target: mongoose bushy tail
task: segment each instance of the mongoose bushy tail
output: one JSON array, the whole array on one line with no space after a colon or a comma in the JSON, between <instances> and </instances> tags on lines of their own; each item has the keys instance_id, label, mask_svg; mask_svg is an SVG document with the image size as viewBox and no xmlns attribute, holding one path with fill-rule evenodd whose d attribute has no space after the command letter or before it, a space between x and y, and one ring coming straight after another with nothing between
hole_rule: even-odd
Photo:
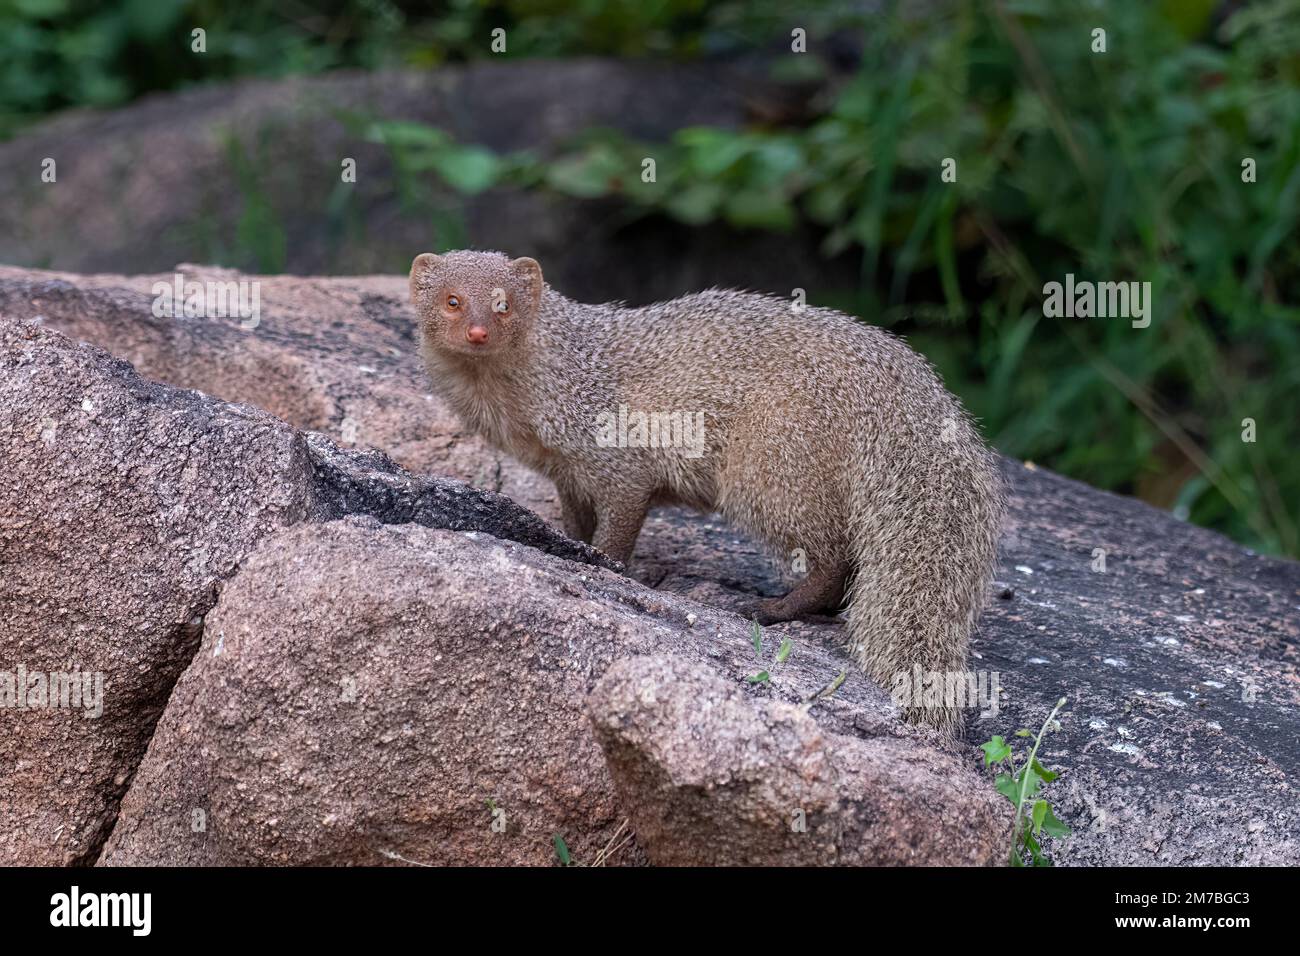
<instances>
[{"instance_id":1,"label":"mongoose bushy tail","mask_svg":"<svg viewBox=\"0 0 1300 956\"><path fill-rule=\"evenodd\" d=\"M929 364L897 337L838 312L758 294L713 290L643 307L573 302L547 286L537 261L486 251L418 255L409 276L424 359L434 385L470 429L555 482L567 532L627 563L649 507L668 503L717 512L808 570L789 595L762 602L757 615L766 623L839 608L847 598L850 652L886 690L916 671L960 678L966 665L968 639L991 580L1003 507L1002 483L995 460L957 399L946 390ZM955 735L961 727L960 702L904 699L905 717Z\"/></svg>"}]
</instances>

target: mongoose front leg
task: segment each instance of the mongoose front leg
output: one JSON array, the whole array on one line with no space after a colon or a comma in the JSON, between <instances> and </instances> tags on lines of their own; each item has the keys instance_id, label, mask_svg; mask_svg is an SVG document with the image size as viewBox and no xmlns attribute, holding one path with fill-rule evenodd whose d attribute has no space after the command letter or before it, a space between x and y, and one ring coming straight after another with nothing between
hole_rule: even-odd
<instances>
[{"instance_id":1,"label":"mongoose front leg","mask_svg":"<svg viewBox=\"0 0 1300 956\"><path fill-rule=\"evenodd\" d=\"M596 513L590 503L571 492L560 488L559 492L562 514L562 521L565 532L571 538L588 543L592 542L596 526Z\"/></svg>"},{"instance_id":2,"label":"mongoose front leg","mask_svg":"<svg viewBox=\"0 0 1300 956\"><path fill-rule=\"evenodd\" d=\"M638 535L648 511L649 500L648 496L624 497L599 504L596 509L597 523L593 541L594 546L612 558L626 565L630 561Z\"/></svg>"},{"instance_id":3,"label":"mongoose front leg","mask_svg":"<svg viewBox=\"0 0 1300 956\"><path fill-rule=\"evenodd\" d=\"M770 624L790 620L807 615L833 611L838 609L844 600L844 590L850 569L849 563L823 565L815 568L794 588L785 597L768 599L760 602L757 617L760 624Z\"/></svg>"}]
</instances>

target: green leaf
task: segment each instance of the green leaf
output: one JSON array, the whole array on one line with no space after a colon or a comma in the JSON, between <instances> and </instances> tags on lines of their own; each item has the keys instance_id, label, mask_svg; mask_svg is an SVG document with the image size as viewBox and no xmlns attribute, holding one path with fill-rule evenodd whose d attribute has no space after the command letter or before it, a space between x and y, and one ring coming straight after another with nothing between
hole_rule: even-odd
<instances>
[{"instance_id":1,"label":"green leaf","mask_svg":"<svg viewBox=\"0 0 1300 956\"><path fill-rule=\"evenodd\" d=\"M751 683L764 683L770 681L770 674L766 671L762 671L747 678L747 681Z\"/></svg>"},{"instance_id":2,"label":"green leaf","mask_svg":"<svg viewBox=\"0 0 1300 956\"><path fill-rule=\"evenodd\" d=\"M570 866L572 861L569 850L564 840L560 834L556 833L553 838L555 850L560 862L563 866Z\"/></svg>"},{"instance_id":3,"label":"green leaf","mask_svg":"<svg viewBox=\"0 0 1300 956\"><path fill-rule=\"evenodd\" d=\"M725 203L724 210L727 220L737 226L786 231L794 225L795 217L791 205L781 196L770 190L743 189L733 193Z\"/></svg>"},{"instance_id":4,"label":"green leaf","mask_svg":"<svg viewBox=\"0 0 1300 956\"><path fill-rule=\"evenodd\" d=\"M955 248L954 228L953 223L957 206L957 195L955 191L948 193L937 221L934 233L936 262L939 267L941 283L950 312L959 314L965 311L965 302L961 292Z\"/></svg>"},{"instance_id":5,"label":"green leaf","mask_svg":"<svg viewBox=\"0 0 1300 956\"><path fill-rule=\"evenodd\" d=\"M1023 781L1024 783L1024 797L1026 801L1036 796L1041 788L1042 780L1030 767L1023 767L1016 775L1016 784L1018 792Z\"/></svg>"},{"instance_id":6,"label":"green leaf","mask_svg":"<svg viewBox=\"0 0 1300 956\"><path fill-rule=\"evenodd\" d=\"M788 176L807 165L807 161L803 151L793 140L782 138L763 143L755 150L757 183L768 189L778 189Z\"/></svg>"},{"instance_id":7,"label":"green leaf","mask_svg":"<svg viewBox=\"0 0 1300 956\"><path fill-rule=\"evenodd\" d=\"M1190 40L1195 38L1204 32L1217 6L1215 0L1160 0L1157 6L1162 17L1175 26L1183 38Z\"/></svg>"},{"instance_id":8,"label":"green leaf","mask_svg":"<svg viewBox=\"0 0 1300 956\"><path fill-rule=\"evenodd\" d=\"M491 151L480 147L466 146L454 146L435 151L428 156L429 164L448 184L462 193L476 194L496 184L501 166L501 160Z\"/></svg>"},{"instance_id":9,"label":"green leaf","mask_svg":"<svg viewBox=\"0 0 1300 956\"><path fill-rule=\"evenodd\" d=\"M1056 838L1065 838L1071 835L1072 831L1070 827L1058 819L1054 814L1050 805L1048 805L1042 823L1042 830L1049 836Z\"/></svg>"},{"instance_id":10,"label":"green leaf","mask_svg":"<svg viewBox=\"0 0 1300 956\"><path fill-rule=\"evenodd\" d=\"M984 751L984 765L987 766L1001 762L1011 755L1011 748L1000 735L995 735L991 740L981 745L980 749Z\"/></svg>"},{"instance_id":11,"label":"green leaf","mask_svg":"<svg viewBox=\"0 0 1300 956\"><path fill-rule=\"evenodd\" d=\"M783 663L789 656L793 648L793 642L788 638L784 638L776 656L776 663Z\"/></svg>"},{"instance_id":12,"label":"green leaf","mask_svg":"<svg viewBox=\"0 0 1300 956\"><path fill-rule=\"evenodd\" d=\"M1041 846L1031 833L1027 832L1024 835L1025 846L1029 849L1033 862L1034 867L1044 865L1041 861Z\"/></svg>"},{"instance_id":13,"label":"green leaf","mask_svg":"<svg viewBox=\"0 0 1300 956\"><path fill-rule=\"evenodd\" d=\"M1049 783L1056 779L1060 774L1048 770L1041 765L1037 758L1034 758L1031 765L1033 770L1041 777L1043 781Z\"/></svg>"},{"instance_id":14,"label":"green leaf","mask_svg":"<svg viewBox=\"0 0 1300 956\"><path fill-rule=\"evenodd\" d=\"M448 134L439 129L425 124L405 121L380 121L371 124L367 130L367 138L373 141L380 141L391 147L441 147L450 141Z\"/></svg>"},{"instance_id":15,"label":"green leaf","mask_svg":"<svg viewBox=\"0 0 1300 956\"><path fill-rule=\"evenodd\" d=\"M1033 832L1036 836L1041 830L1046 814L1050 811L1050 807L1046 800L1038 799L1033 805L1031 816L1033 828Z\"/></svg>"},{"instance_id":16,"label":"green leaf","mask_svg":"<svg viewBox=\"0 0 1300 956\"><path fill-rule=\"evenodd\" d=\"M711 127L692 127L678 131L674 138L680 145L687 148L687 159L693 171L702 177L710 179L720 176L737 164L751 150L751 145L742 134Z\"/></svg>"},{"instance_id":17,"label":"green leaf","mask_svg":"<svg viewBox=\"0 0 1300 956\"><path fill-rule=\"evenodd\" d=\"M571 855L566 842L560 834L556 833L553 837L554 844L557 856L562 865L567 866L572 863Z\"/></svg>"},{"instance_id":18,"label":"green leaf","mask_svg":"<svg viewBox=\"0 0 1300 956\"><path fill-rule=\"evenodd\" d=\"M1013 805L1017 805L1019 800L1019 785L1015 779L1010 774L999 774L995 780L995 787L999 793L1003 794Z\"/></svg>"},{"instance_id":19,"label":"green leaf","mask_svg":"<svg viewBox=\"0 0 1300 956\"><path fill-rule=\"evenodd\" d=\"M760 626L755 619L752 626L752 643L756 653L761 655L762 651L762 634Z\"/></svg>"},{"instance_id":20,"label":"green leaf","mask_svg":"<svg viewBox=\"0 0 1300 956\"><path fill-rule=\"evenodd\" d=\"M665 208L669 215L689 225L702 225L717 218L718 211L725 197L725 191L720 185L710 182L693 184L683 189L672 191L665 203Z\"/></svg>"},{"instance_id":21,"label":"green leaf","mask_svg":"<svg viewBox=\"0 0 1300 956\"><path fill-rule=\"evenodd\" d=\"M610 146L599 143L576 155L568 156L558 160L549 167L546 179L548 185L561 192L580 198L596 198L617 190L625 177L633 173L639 175L639 165L633 168Z\"/></svg>"}]
</instances>

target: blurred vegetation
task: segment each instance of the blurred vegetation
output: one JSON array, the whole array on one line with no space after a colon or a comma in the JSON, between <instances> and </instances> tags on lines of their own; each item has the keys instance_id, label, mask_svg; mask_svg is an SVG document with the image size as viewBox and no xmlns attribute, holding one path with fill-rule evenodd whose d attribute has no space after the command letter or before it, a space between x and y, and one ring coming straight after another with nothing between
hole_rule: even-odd
<instances>
[{"instance_id":1,"label":"blurred vegetation","mask_svg":"<svg viewBox=\"0 0 1300 956\"><path fill-rule=\"evenodd\" d=\"M1050 0L957 0L920 12L868 15L825 1L794 13L777 3L631 2L452 2L434 17L382 0L311 5L128 0L109 10L68 0L0 0L0 132L56 108L111 104L203 79L359 66L425 66L488 53L487 33L505 25L511 56L602 54L687 57L788 49L791 26L808 29L808 55L774 57L786 73L827 78L832 93L797 125L756 125L746 130L683 129L669 143L634 143L608 131L591 130L545 162L528 153L502 156L421 125L369 123L364 132L392 150L402 199L418 206L436 182L468 194L502 184L624 202L630 214L782 232L807 222L822 230L826 255L856 254L862 266L858 289L809 291L810 301L842 307L900 332L934 361L1000 449L1096 485L1141 496L1263 550L1300 555L1300 470L1292 450L1300 445L1300 243L1300 0L1153 0L1064 4ZM1151 282L1154 302L1151 326L1136 330L1124 319L1056 319L1042 315L1042 288L1068 273L1080 280ZM239 38L198 73L183 48L164 55L155 37L195 25ZM830 38L850 38L857 65L845 76L818 53ZM1105 26L1107 53L1093 53L1091 30ZM956 182L939 178L944 158L956 159ZM655 158L656 181L641 180L644 157ZM1255 160L1257 182L1242 182L1245 158ZM1256 422L1256 442L1243 441L1243 419ZM250 221L249 239L268 230Z\"/></svg>"}]
</instances>

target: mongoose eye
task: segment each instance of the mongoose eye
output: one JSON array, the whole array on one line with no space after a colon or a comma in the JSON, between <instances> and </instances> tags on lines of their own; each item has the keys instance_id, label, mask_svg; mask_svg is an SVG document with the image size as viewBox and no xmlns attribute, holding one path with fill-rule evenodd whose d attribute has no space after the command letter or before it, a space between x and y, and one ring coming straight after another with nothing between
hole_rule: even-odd
<instances>
[{"instance_id":1,"label":"mongoose eye","mask_svg":"<svg viewBox=\"0 0 1300 956\"><path fill-rule=\"evenodd\" d=\"M447 299L447 304L448 308L454 310L459 308L460 304L459 298L455 295L449 295Z\"/></svg>"},{"instance_id":2,"label":"mongoose eye","mask_svg":"<svg viewBox=\"0 0 1300 956\"><path fill-rule=\"evenodd\" d=\"M505 314L509 312L509 302L504 299L498 299L494 305L494 310L499 314Z\"/></svg>"}]
</instances>

